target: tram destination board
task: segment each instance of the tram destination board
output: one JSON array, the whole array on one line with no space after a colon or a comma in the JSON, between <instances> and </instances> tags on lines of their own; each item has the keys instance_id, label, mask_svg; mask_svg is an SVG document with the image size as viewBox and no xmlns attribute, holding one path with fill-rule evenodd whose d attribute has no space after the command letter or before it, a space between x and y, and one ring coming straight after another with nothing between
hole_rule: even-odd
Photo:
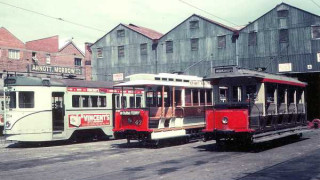
<instances>
[{"instance_id":1,"label":"tram destination board","mask_svg":"<svg viewBox=\"0 0 320 180\"><path fill-rule=\"evenodd\" d=\"M219 68L215 69L215 73L228 73L233 72L233 67L229 67L227 68Z\"/></svg>"}]
</instances>

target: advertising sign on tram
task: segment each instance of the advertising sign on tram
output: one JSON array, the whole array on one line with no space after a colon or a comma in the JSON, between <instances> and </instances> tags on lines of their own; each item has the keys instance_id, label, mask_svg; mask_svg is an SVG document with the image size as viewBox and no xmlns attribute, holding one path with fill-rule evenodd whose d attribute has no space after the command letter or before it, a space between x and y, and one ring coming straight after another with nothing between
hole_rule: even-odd
<instances>
[{"instance_id":1,"label":"advertising sign on tram","mask_svg":"<svg viewBox=\"0 0 320 180\"><path fill-rule=\"evenodd\" d=\"M106 125L110 125L110 114L71 114L68 116L69 120L69 127L80 127L97 126Z\"/></svg>"}]
</instances>

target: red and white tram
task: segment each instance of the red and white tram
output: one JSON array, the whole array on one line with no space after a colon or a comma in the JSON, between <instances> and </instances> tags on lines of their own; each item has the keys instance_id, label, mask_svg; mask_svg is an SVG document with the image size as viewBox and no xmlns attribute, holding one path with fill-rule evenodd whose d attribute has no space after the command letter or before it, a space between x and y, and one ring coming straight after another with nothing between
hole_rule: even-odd
<instances>
[{"instance_id":1,"label":"red and white tram","mask_svg":"<svg viewBox=\"0 0 320 180\"><path fill-rule=\"evenodd\" d=\"M257 71L242 69L235 66L213 67L211 76L204 79L210 81L213 86L214 102L214 108L206 109L206 125L204 137L205 140L212 139L216 139L218 144L223 140L232 140L246 143L267 141L277 138L301 133L306 130L306 114L305 91L306 84L293 78Z\"/></svg>"},{"instance_id":2,"label":"red and white tram","mask_svg":"<svg viewBox=\"0 0 320 180\"><path fill-rule=\"evenodd\" d=\"M145 105L140 108L130 108L122 107L122 109L116 112L114 134L116 138L126 138L130 143L130 140L139 140L145 142L150 141L157 142L162 139L175 138L179 137L188 139L191 135L195 135L202 131L205 126L204 111L206 107L212 106L212 87L209 82L203 81L201 77L161 73L159 74L137 74L129 76L130 81L116 85L114 87L129 88L135 89L138 88L143 88L145 100Z\"/></svg>"},{"instance_id":3,"label":"red and white tram","mask_svg":"<svg viewBox=\"0 0 320 180\"><path fill-rule=\"evenodd\" d=\"M136 99L141 102L143 98L141 91L132 92L126 90L122 92L113 89L113 83L65 79L53 79L34 77L24 77L18 76L16 77L8 77L5 81L5 96L10 99L4 111L5 121L4 134L7 140L11 140L24 142L45 141L65 140L71 137L87 136L102 137L113 137L113 119L114 110L120 107L120 104L125 104L129 107L133 105L126 101L135 94Z\"/></svg>"}]
</instances>

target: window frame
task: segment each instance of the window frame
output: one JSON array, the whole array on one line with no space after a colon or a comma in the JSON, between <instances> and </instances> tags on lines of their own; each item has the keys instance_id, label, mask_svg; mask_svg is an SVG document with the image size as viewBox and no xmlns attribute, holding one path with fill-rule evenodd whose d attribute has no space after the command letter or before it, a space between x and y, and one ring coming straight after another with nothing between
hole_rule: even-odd
<instances>
[{"instance_id":1,"label":"window frame","mask_svg":"<svg viewBox=\"0 0 320 180\"><path fill-rule=\"evenodd\" d=\"M166 40L166 53L173 53L173 41L172 40L168 40L167 42Z\"/></svg>"},{"instance_id":2,"label":"window frame","mask_svg":"<svg viewBox=\"0 0 320 180\"><path fill-rule=\"evenodd\" d=\"M189 21L189 28L192 29L199 29L199 20L191 20L193 21Z\"/></svg>"},{"instance_id":3,"label":"window frame","mask_svg":"<svg viewBox=\"0 0 320 180\"><path fill-rule=\"evenodd\" d=\"M18 91L18 105L19 109L30 109L35 107L35 92L33 91ZM22 104L21 99L23 93L30 93L33 95L30 98L31 101L26 103L27 102L23 102ZM27 104L30 104L31 107L26 107ZM23 108L22 106L23 104Z\"/></svg>"},{"instance_id":4,"label":"window frame","mask_svg":"<svg viewBox=\"0 0 320 180\"><path fill-rule=\"evenodd\" d=\"M11 59L16 60L20 60L21 56L20 58L20 50L12 49L8 49L8 58Z\"/></svg>"},{"instance_id":5,"label":"window frame","mask_svg":"<svg viewBox=\"0 0 320 180\"><path fill-rule=\"evenodd\" d=\"M144 43L140 44L140 55L148 55L148 52L147 43Z\"/></svg>"},{"instance_id":6,"label":"window frame","mask_svg":"<svg viewBox=\"0 0 320 180\"><path fill-rule=\"evenodd\" d=\"M279 43L289 43L289 29L280 29L279 32ZM280 38L283 36L283 32L286 32L286 37L284 38Z\"/></svg>"},{"instance_id":7,"label":"window frame","mask_svg":"<svg viewBox=\"0 0 320 180\"><path fill-rule=\"evenodd\" d=\"M124 29L120 29L118 30L117 31L117 36L118 38L125 37L125 30Z\"/></svg>"},{"instance_id":8,"label":"window frame","mask_svg":"<svg viewBox=\"0 0 320 180\"><path fill-rule=\"evenodd\" d=\"M320 25L312 25L311 28L311 35L312 39L319 40L320 40L320 29ZM319 32L319 33L318 37L314 37L314 29L315 27L319 29L317 29Z\"/></svg>"},{"instance_id":9,"label":"window frame","mask_svg":"<svg viewBox=\"0 0 320 180\"><path fill-rule=\"evenodd\" d=\"M118 58L124 58L125 56L125 49L123 45L122 46L118 46Z\"/></svg>"},{"instance_id":10,"label":"window frame","mask_svg":"<svg viewBox=\"0 0 320 180\"><path fill-rule=\"evenodd\" d=\"M97 48L97 58L103 58L103 49L101 48Z\"/></svg>"},{"instance_id":11,"label":"window frame","mask_svg":"<svg viewBox=\"0 0 320 180\"><path fill-rule=\"evenodd\" d=\"M82 59L81 58L76 58L76 57L74 58L74 64L75 66L82 66ZM81 64L79 65L79 64ZM80 63L79 62L80 62Z\"/></svg>"},{"instance_id":12,"label":"window frame","mask_svg":"<svg viewBox=\"0 0 320 180\"><path fill-rule=\"evenodd\" d=\"M191 38L190 41L190 45L191 51L198 51L199 49L199 38Z\"/></svg>"},{"instance_id":13,"label":"window frame","mask_svg":"<svg viewBox=\"0 0 320 180\"><path fill-rule=\"evenodd\" d=\"M220 35L218 36L217 37L217 43L218 49L222 49L226 48L226 35ZM222 43L223 40L223 45Z\"/></svg>"},{"instance_id":14,"label":"window frame","mask_svg":"<svg viewBox=\"0 0 320 180\"><path fill-rule=\"evenodd\" d=\"M251 31L250 33L249 31L248 38L248 46L256 46L257 44L257 32L255 31Z\"/></svg>"}]
</instances>

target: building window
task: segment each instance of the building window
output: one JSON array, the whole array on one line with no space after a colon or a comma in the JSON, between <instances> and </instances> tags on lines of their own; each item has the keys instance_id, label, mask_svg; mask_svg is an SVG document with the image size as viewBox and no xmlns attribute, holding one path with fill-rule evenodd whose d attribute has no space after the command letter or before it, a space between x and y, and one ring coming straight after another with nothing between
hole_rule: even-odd
<instances>
[{"instance_id":1,"label":"building window","mask_svg":"<svg viewBox=\"0 0 320 180\"><path fill-rule=\"evenodd\" d=\"M224 35L222 36L218 36L218 48L225 48L226 46L226 36Z\"/></svg>"},{"instance_id":2,"label":"building window","mask_svg":"<svg viewBox=\"0 0 320 180\"><path fill-rule=\"evenodd\" d=\"M97 48L97 56L98 58L102 58L103 57L103 53L102 48Z\"/></svg>"},{"instance_id":3,"label":"building window","mask_svg":"<svg viewBox=\"0 0 320 180\"><path fill-rule=\"evenodd\" d=\"M117 37L124 37L125 36L125 32L122 28L122 30L117 30Z\"/></svg>"},{"instance_id":4,"label":"building window","mask_svg":"<svg viewBox=\"0 0 320 180\"><path fill-rule=\"evenodd\" d=\"M289 13L289 11L287 10L281 10L277 11L277 14L279 18L287 18Z\"/></svg>"},{"instance_id":5,"label":"building window","mask_svg":"<svg viewBox=\"0 0 320 180\"><path fill-rule=\"evenodd\" d=\"M91 61L90 60L86 60L85 63L85 65L91 65Z\"/></svg>"},{"instance_id":6,"label":"building window","mask_svg":"<svg viewBox=\"0 0 320 180\"><path fill-rule=\"evenodd\" d=\"M199 45L199 39L198 38L194 38L192 39L191 40L191 51L198 51Z\"/></svg>"},{"instance_id":7,"label":"building window","mask_svg":"<svg viewBox=\"0 0 320 180\"><path fill-rule=\"evenodd\" d=\"M257 32L250 32L248 38L248 44L249 46L253 46L257 45Z\"/></svg>"},{"instance_id":8,"label":"building window","mask_svg":"<svg viewBox=\"0 0 320 180\"><path fill-rule=\"evenodd\" d=\"M50 54L46 54L46 64L51 64L51 58Z\"/></svg>"},{"instance_id":9,"label":"building window","mask_svg":"<svg viewBox=\"0 0 320 180\"><path fill-rule=\"evenodd\" d=\"M20 51L18 50L10 49L8 50L9 54L9 59L20 59Z\"/></svg>"},{"instance_id":10,"label":"building window","mask_svg":"<svg viewBox=\"0 0 320 180\"><path fill-rule=\"evenodd\" d=\"M142 43L144 44L140 44L140 54L143 55L147 55L147 43Z\"/></svg>"},{"instance_id":11,"label":"building window","mask_svg":"<svg viewBox=\"0 0 320 180\"><path fill-rule=\"evenodd\" d=\"M120 57L124 57L124 46L118 46L118 55L119 59Z\"/></svg>"},{"instance_id":12,"label":"building window","mask_svg":"<svg viewBox=\"0 0 320 180\"><path fill-rule=\"evenodd\" d=\"M281 43L285 43L289 42L289 38L288 29L281 29L279 32L279 42Z\"/></svg>"},{"instance_id":13,"label":"building window","mask_svg":"<svg viewBox=\"0 0 320 180\"><path fill-rule=\"evenodd\" d=\"M173 41L166 41L166 53L173 53Z\"/></svg>"},{"instance_id":14,"label":"building window","mask_svg":"<svg viewBox=\"0 0 320 180\"><path fill-rule=\"evenodd\" d=\"M80 58L75 58L74 61L74 65L77 66L81 66L81 63L82 59Z\"/></svg>"},{"instance_id":15,"label":"building window","mask_svg":"<svg viewBox=\"0 0 320 180\"><path fill-rule=\"evenodd\" d=\"M199 28L199 21L197 20L193 20L195 21L191 21L189 22L190 28L191 29L195 29Z\"/></svg>"},{"instance_id":16,"label":"building window","mask_svg":"<svg viewBox=\"0 0 320 180\"><path fill-rule=\"evenodd\" d=\"M319 39L320 37L320 25L316 25L318 26L312 26L312 38L315 39Z\"/></svg>"}]
</instances>

